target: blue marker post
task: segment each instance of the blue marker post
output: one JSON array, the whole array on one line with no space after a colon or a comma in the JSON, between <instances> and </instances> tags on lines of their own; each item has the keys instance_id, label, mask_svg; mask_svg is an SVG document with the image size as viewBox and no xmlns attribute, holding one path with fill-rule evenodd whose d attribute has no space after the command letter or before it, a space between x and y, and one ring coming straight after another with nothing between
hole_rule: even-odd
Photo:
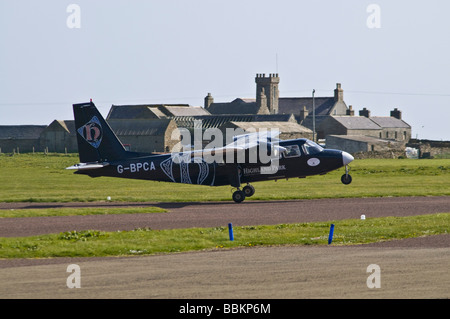
<instances>
[{"instance_id":1,"label":"blue marker post","mask_svg":"<svg viewBox=\"0 0 450 319\"><path fill-rule=\"evenodd\" d=\"M230 241L234 241L234 237L233 232L232 223L229 223L228 225L229 233L229 237Z\"/></svg>"},{"instance_id":2,"label":"blue marker post","mask_svg":"<svg viewBox=\"0 0 450 319\"><path fill-rule=\"evenodd\" d=\"M331 244L333 238L334 228L335 225L333 224L331 224L330 229L330 231L328 239L328 244Z\"/></svg>"}]
</instances>

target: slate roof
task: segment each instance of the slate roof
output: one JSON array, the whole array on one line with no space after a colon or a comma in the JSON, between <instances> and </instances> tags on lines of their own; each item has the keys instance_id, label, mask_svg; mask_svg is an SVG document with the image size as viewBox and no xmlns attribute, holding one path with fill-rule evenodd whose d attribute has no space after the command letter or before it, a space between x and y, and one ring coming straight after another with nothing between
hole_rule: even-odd
<instances>
[{"instance_id":1,"label":"slate roof","mask_svg":"<svg viewBox=\"0 0 450 319\"><path fill-rule=\"evenodd\" d=\"M194 116L187 116L173 117L173 120L177 123L178 127L193 128L196 120L201 121L201 125L203 129L210 128L217 128L229 122L257 122L266 121L289 122L295 122L295 118L290 114L253 114L220 114L216 115ZM200 125L196 125L197 128Z\"/></svg>"},{"instance_id":2,"label":"slate roof","mask_svg":"<svg viewBox=\"0 0 450 319\"><path fill-rule=\"evenodd\" d=\"M300 124L308 128L313 129L313 117L311 116L309 116L305 118ZM330 116L326 115L320 115L315 117L315 122L316 130L320 125L320 124Z\"/></svg>"},{"instance_id":3,"label":"slate roof","mask_svg":"<svg viewBox=\"0 0 450 319\"><path fill-rule=\"evenodd\" d=\"M153 105L112 105L106 119L108 120L117 119L125 119L146 118L157 118L151 109Z\"/></svg>"},{"instance_id":4,"label":"slate roof","mask_svg":"<svg viewBox=\"0 0 450 319\"><path fill-rule=\"evenodd\" d=\"M142 105L112 105L107 117L106 120L115 119L156 119L176 116L201 115L209 115L210 113L202 107L196 107L185 104L144 104Z\"/></svg>"},{"instance_id":5,"label":"slate roof","mask_svg":"<svg viewBox=\"0 0 450 319\"><path fill-rule=\"evenodd\" d=\"M369 118L362 116L333 116L332 118L340 123L348 129L361 130L377 130L381 128L381 127Z\"/></svg>"},{"instance_id":6,"label":"slate roof","mask_svg":"<svg viewBox=\"0 0 450 319\"><path fill-rule=\"evenodd\" d=\"M312 97L280 97L278 101L278 112L287 114L291 113L292 114L299 115L304 105L311 116L313 109L313 101ZM314 97L314 103L316 108L315 111L315 115L318 116L329 115L331 110L335 104L334 97Z\"/></svg>"},{"instance_id":7,"label":"slate roof","mask_svg":"<svg viewBox=\"0 0 450 319\"><path fill-rule=\"evenodd\" d=\"M213 103L206 109L212 114L256 114L259 112L259 108L256 102L256 99L237 98L231 102L221 103Z\"/></svg>"},{"instance_id":8,"label":"slate roof","mask_svg":"<svg viewBox=\"0 0 450 319\"><path fill-rule=\"evenodd\" d=\"M188 116L205 115L209 115L211 114L207 110L202 107L198 107L190 106L189 107L183 106L182 107L178 106L165 106L165 109L169 112L168 116Z\"/></svg>"},{"instance_id":9,"label":"slate roof","mask_svg":"<svg viewBox=\"0 0 450 319\"><path fill-rule=\"evenodd\" d=\"M108 121L108 123L117 136L123 136L156 136L154 135L162 136L164 135L171 121L170 119L158 119L154 120L144 119L134 119L126 121L120 120L112 120Z\"/></svg>"},{"instance_id":10,"label":"slate roof","mask_svg":"<svg viewBox=\"0 0 450 319\"><path fill-rule=\"evenodd\" d=\"M58 130L61 128L71 135L75 135L75 124L74 120L54 120L50 125L46 127L44 131L51 131Z\"/></svg>"},{"instance_id":11,"label":"slate roof","mask_svg":"<svg viewBox=\"0 0 450 319\"><path fill-rule=\"evenodd\" d=\"M403 121L394 117L370 117L370 119L378 125L385 128L410 128L410 125Z\"/></svg>"}]
</instances>

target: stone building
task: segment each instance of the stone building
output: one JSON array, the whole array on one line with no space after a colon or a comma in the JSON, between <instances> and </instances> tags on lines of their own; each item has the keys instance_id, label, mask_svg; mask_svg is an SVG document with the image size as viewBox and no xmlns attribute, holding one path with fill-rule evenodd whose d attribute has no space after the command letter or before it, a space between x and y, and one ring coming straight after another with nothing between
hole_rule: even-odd
<instances>
[{"instance_id":1,"label":"stone building","mask_svg":"<svg viewBox=\"0 0 450 319\"><path fill-rule=\"evenodd\" d=\"M391 139L407 142L411 139L411 126L404 121L402 119L401 111L396 108L391 111L389 117L381 117L377 116L373 117L370 117L371 120L381 127L381 131L379 134L379 138Z\"/></svg>"},{"instance_id":2,"label":"stone building","mask_svg":"<svg viewBox=\"0 0 450 319\"><path fill-rule=\"evenodd\" d=\"M407 123L400 119L392 117L388 117L344 116L330 116L321 121L317 128L318 138L326 139L328 135L362 135L399 141L407 142L411 137L411 128Z\"/></svg>"},{"instance_id":3,"label":"stone building","mask_svg":"<svg viewBox=\"0 0 450 319\"><path fill-rule=\"evenodd\" d=\"M270 74L268 78L263 74L257 74L255 79L256 85L256 99L237 98L231 102L219 103L215 103L214 100L210 92L205 98L204 108L212 114L279 114L278 108L279 98L279 93L278 86L280 79L278 74Z\"/></svg>"},{"instance_id":4,"label":"stone building","mask_svg":"<svg viewBox=\"0 0 450 319\"><path fill-rule=\"evenodd\" d=\"M326 147L332 149L339 149L347 152L353 154L360 152L391 152L394 150L399 150L403 151L405 144L398 141L382 139L370 136L362 135L328 135L326 141Z\"/></svg>"},{"instance_id":5,"label":"stone building","mask_svg":"<svg viewBox=\"0 0 450 319\"><path fill-rule=\"evenodd\" d=\"M313 102L313 97L279 97L279 88L280 78L278 74L271 74L267 77L263 74L257 74L255 78L256 88L256 99L242 98L237 98L230 102L223 102L219 103L215 102L213 97L210 92L205 98L204 108L213 115L219 115L256 114L260 115L277 114L292 115L299 124L312 130L313 128L313 113L315 113L315 123L317 128L321 121L330 116L349 115L351 111L347 106L344 100L343 90L340 83L337 83L334 92L334 96L326 97L315 97ZM313 103L315 106L315 112L313 112Z\"/></svg>"},{"instance_id":6,"label":"stone building","mask_svg":"<svg viewBox=\"0 0 450 319\"><path fill-rule=\"evenodd\" d=\"M43 130L39 137L40 151L44 150L50 152L56 152L61 153L70 152L78 152L77 140L76 139L75 125L73 120L63 121L65 120L55 120Z\"/></svg>"},{"instance_id":7,"label":"stone building","mask_svg":"<svg viewBox=\"0 0 450 319\"><path fill-rule=\"evenodd\" d=\"M39 151L39 137L42 132L46 127L41 125L5 125L0 127L0 152L7 153L28 152Z\"/></svg>"},{"instance_id":8,"label":"stone building","mask_svg":"<svg viewBox=\"0 0 450 319\"><path fill-rule=\"evenodd\" d=\"M237 98L230 102L215 102L212 94L208 93L204 100L204 107L176 104L112 105L106 119L118 137L129 150L140 152L170 152L173 146L179 142L180 128L185 128L191 132L191 138L194 139L194 129L201 128L203 132L210 128L223 129L228 127L248 129L252 127L279 128L282 138L304 137L312 139L312 132L315 128L315 139L330 139L329 143L339 148L338 142L350 149L375 149L384 145L399 147L411 139L411 128L402 118L402 112L396 107L389 116L372 116L366 107L359 111L359 116L355 116L353 108L344 101L344 91L340 83L336 83L333 95L322 97L280 97L279 88L280 78L278 74L255 74L256 94L255 98ZM0 126L0 151L10 152L18 148L22 152L47 150L51 152L77 152L76 132L72 121L55 120L48 126ZM210 142L205 139L204 144Z\"/></svg>"},{"instance_id":9,"label":"stone building","mask_svg":"<svg viewBox=\"0 0 450 319\"><path fill-rule=\"evenodd\" d=\"M180 142L180 135L175 121L168 119L142 119L122 120L118 119L116 120L109 120L108 123L127 150L139 152L158 153L169 152L172 150L173 146Z\"/></svg>"},{"instance_id":10,"label":"stone building","mask_svg":"<svg viewBox=\"0 0 450 319\"><path fill-rule=\"evenodd\" d=\"M299 123L312 129L313 103L315 106L315 111L316 125L320 123L326 116L341 116L350 115L351 109L348 108L344 100L344 92L340 83L337 83L334 92L334 96L322 97L298 97L280 97L279 102L279 112L286 114L294 114Z\"/></svg>"},{"instance_id":11,"label":"stone building","mask_svg":"<svg viewBox=\"0 0 450 319\"><path fill-rule=\"evenodd\" d=\"M404 148L405 144L411 137L411 126L402 120L402 112L397 108L392 110L390 116L372 116L367 108L360 109L359 116L355 115L352 105L347 106L344 100L344 92L341 83L336 83L333 96L317 97L288 97L280 97L278 87L280 80L278 74L271 74L267 77L263 74L257 74L255 79L256 85L256 99L237 98L231 102L223 103L216 103L210 92L205 98L205 109L215 116L253 114L262 116L266 114L291 115L300 126L298 135L307 134L304 129L315 130L317 139L327 140L332 135L330 144L340 149L338 143L344 143L340 146L361 151L367 151L387 148ZM243 126L234 123L222 126ZM350 138L341 138L337 136L347 136Z\"/></svg>"}]
</instances>

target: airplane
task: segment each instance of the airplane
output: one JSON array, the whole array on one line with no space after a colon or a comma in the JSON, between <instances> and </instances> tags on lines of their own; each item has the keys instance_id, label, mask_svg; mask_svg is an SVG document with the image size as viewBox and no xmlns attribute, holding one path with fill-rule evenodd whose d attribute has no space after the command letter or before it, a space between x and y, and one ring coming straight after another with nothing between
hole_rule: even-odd
<instances>
[{"instance_id":1,"label":"airplane","mask_svg":"<svg viewBox=\"0 0 450 319\"><path fill-rule=\"evenodd\" d=\"M329 149L325 149L313 141L304 138L285 140L281 140L277 138L278 133L271 134L251 133L238 135L233 137L233 142L222 147L161 154L135 152L126 150L114 132L91 100L90 102L73 104L73 108L80 163L66 168L78 174L83 174L92 177L108 176L112 177L215 186L229 185L235 190L232 195L234 202L239 203L254 195L255 189L252 183L260 181L294 178L301 178L314 175L322 175L345 166L345 173L341 178L341 182L346 185L352 183L352 178L349 173L349 165L355 158L345 151ZM252 150L258 150L256 157L252 157ZM266 157L262 156L266 152Z\"/></svg>"}]
</instances>

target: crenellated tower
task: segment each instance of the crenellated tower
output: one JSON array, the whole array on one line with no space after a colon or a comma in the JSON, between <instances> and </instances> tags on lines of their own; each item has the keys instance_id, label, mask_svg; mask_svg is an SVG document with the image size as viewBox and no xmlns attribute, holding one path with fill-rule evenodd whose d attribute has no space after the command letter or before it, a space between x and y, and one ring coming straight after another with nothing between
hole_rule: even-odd
<instances>
[{"instance_id":1,"label":"crenellated tower","mask_svg":"<svg viewBox=\"0 0 450 319\"><path fill-rule=\"evenodd\" d=\"M265 93L267 106L269 110L270 114L278 114L278 103L279 93L278 86L280 79L277 73L275 74L269 74L269 77L266 77L265 74L257 74L255 79L256 85L256 101L258 106L262 107L262 103L261 95Z\"/></svg>"}]
</instances>

